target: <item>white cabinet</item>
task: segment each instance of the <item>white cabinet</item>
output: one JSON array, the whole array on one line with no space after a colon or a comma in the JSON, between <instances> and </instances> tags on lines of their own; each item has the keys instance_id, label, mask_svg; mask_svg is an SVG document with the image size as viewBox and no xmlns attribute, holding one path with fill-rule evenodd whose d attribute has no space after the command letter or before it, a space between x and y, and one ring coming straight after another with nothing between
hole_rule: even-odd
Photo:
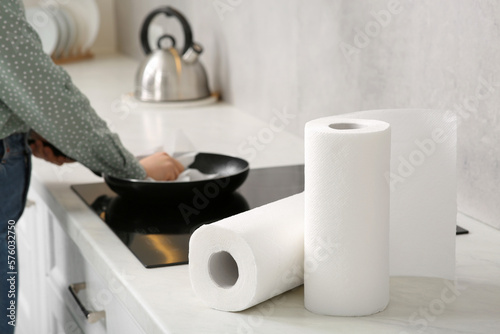
<instances>
[{"instance_id":1,"label":"white cabinet","mask_svg":"<svg viewBox=\"0 0 500 334\"><path fill-rule=\"evenodd\" d=\"M83 256L76 245L65 232L61 224L53 213L35 192L31 191L29 195L30 202L22 218L18 223L18 248L20 267L19 315L16 334L46 333L51 334L137 334L145 333L137 324L133 317L113 293L106 281L96 273L93 267ZM75 287L74 294L70 290L70 286ZM90 312L91 323L86 317Z\"/></svg>"},{"instance_id":2,"label":"white cabinet","mask_svg":"<svg viewBox=\"0 0 500 334\"><path fill-rule=\"evenodd\" d=\"M62 327L65 331L61 333L71 333L70 328L76 333L78 333L78 326L85 333L99 334L106 333L106 324L104 318L92 324L88 324L79 306L69 290L69 286L76 283L86 283L87 277L92 276L92 268L87 264L74 243L67 235L61 227L53 214L49 210L46 223L46 240L49 241L45 246L46 260L46 281L47 291L50 296L48 308L50 312L51 322L49 328L49 333L59 333L57 330ZM82 306L89 310L92 310L86 301L87 295L87 290L83 290L75 296L81 300ZM63 314L60 309L61 304L65 306L69 309L68 315Z\"/></svg>"},{"instance_id":3,"label":"white cabinet","mask_svg":"<svg viewBox=\"0 0 500 334\"><path fill-rule=\"evenodd\" d=\"M19 292L18 295L18 314L16 328L16 334L47 333L48 323L44 274L45 267L44 263L45 257L41 254L41 250L45 242L42 235L42 219L47 213L46 207L38 196L31 191L23 215L16 225L16 237L18 257Z\"/></svg>"}]
</instances>

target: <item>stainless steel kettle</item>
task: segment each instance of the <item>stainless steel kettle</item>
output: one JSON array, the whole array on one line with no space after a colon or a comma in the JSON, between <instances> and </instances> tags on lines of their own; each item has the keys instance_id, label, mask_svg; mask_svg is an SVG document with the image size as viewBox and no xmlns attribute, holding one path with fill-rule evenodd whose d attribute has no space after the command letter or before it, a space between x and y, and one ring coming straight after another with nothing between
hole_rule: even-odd
<instances>
[{"instance_id":1,"label":"stainless steel kettle","mask_svg":"<svg viewBox=\"0 0 500 334\"><path fill-rule=\"evenodd\" d=\"M139 100L147 102L174 102L202 99L211 96L205 70L198 60L198 56L203 50L199 44L193 42L192 32L188 22L180 12L168 6L154 10L147 16L142 26L140 37L142 47L147 57L141 64L136 74L135 91L135 97ZM180 54L175 47L175 40L173 36L167 34L160 37L158 41L158 50L152 51L148 41L149 26L155 16L162 13L169 17L176 17L182 25L185 37L185 45ZM162 42L166 39L170 39L172 45L167 48L162 47Z\"/></svg>"}]
</instances>

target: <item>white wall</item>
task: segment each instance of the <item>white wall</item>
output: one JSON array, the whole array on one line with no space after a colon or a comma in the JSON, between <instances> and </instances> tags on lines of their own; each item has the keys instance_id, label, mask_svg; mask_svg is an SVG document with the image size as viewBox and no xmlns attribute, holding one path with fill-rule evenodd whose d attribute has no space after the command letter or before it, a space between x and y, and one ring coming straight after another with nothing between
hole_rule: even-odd
<instances>
[{"instance_id":1,"label":"white wall","mask_svg":"<svg viewBox=\"0 0 500 334\"><path fill-rule=\"evenodd\" d=\"M142 57L138 36L141 22L148 12L160 6L171 5L184 13L192 25L195 40L200 42L206 50L201 59L207 67L213 89L221 91L224 98L247 112L266 120L270 118L274 109L286 109L297 116L286 130L302 135L305 121L322 116L366 109L413 107L463 109L459 115L459 206L461 211L500 228L500 133L499 129L500 83L500 2L487 0L398 1L378 0L192 0L148 1L122 0L117 2L118 38L120 50L138 59ZM391 8L393 13L383 28L377 24L372 13ZM162 18L157 21L178 37L180 30L176 22ZM373 36L363 41L357 30L371 27ZM356 53L346 57L340 46L348 43Z\"/></svg>"}]
</instances>

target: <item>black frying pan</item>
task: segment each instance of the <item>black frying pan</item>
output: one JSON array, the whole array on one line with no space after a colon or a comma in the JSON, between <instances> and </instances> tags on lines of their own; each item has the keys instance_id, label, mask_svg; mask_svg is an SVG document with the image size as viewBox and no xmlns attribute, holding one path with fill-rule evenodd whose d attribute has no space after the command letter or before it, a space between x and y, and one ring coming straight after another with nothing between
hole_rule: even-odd
<instances>
[{"instance_id":1,"label":"black frying pan","mask_svg":"<svg viewBox=\"0 0 500 334\"><path fill-rule=\"evenodd\" d=\"M135 200L160 201L166 204L178 205L182 203L195 210L200 210L210 202L233 192L244 182L248 175L249 171L249 163L242 159L219 154L205 153L199 153L196 157L194 162L187 167L197 169L204 174L220 174L215 179L187 182L171 182L167 181L159 182L150 182L142 180L126 179L109 176L106 175L104 178L108 186L119 195L125 198L130 198Z\"/></svg>"}]
</instances>

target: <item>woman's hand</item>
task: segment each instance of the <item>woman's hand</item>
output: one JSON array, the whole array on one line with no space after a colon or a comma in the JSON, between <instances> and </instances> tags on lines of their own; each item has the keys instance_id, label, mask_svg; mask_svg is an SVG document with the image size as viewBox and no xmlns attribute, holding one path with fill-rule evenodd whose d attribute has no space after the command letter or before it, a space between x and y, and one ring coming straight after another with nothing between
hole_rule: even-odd
<instances>
[{"instance_id":1,"label":"woman's hand","mask_svg":"<svg viewBox=\"0 0 500 334\"><path fill-rule=\"evenodd\" d=\"M31 138L34 141L30 145L31 150L33 155L38 158L43 159L49 162L60 166L66 163L74 162L75 161L65 156L59 156L55 155L51 147L44 145L45 140L40 136L38 134L34 135L32 131Z\"/></svg>"},{"instance_id":2,"label":"woman's hand","mask_svg":"<svg viewBox=\"0 0 500 334\"><path fill-rule=\"evenodd\" d=\"M157 181L171 181L177 179L180 173L184 172L184 168L181 163L164 152L159 152L154 154L140 160L140 164L142 165L146 172L147 176Z\"/></svg>"}]
</instances>

